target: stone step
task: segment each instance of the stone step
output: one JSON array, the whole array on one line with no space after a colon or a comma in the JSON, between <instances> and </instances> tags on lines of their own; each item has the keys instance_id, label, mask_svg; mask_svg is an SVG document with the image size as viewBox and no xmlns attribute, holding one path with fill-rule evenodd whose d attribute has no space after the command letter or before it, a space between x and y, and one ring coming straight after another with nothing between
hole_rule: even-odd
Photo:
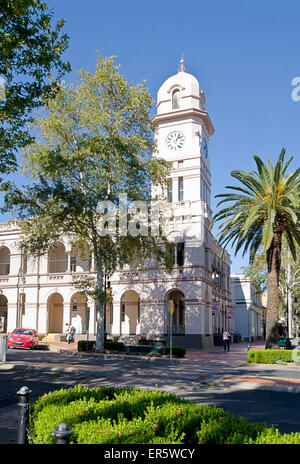
<instances>
[{"instance_id":1,"label":"stone step","mask_svg":"<svg viewBox=\"0 0 300 464\"><path fill-rule=\"evenodd\" d=\"M50 333L43 337L42 341L49 342L62 342L66 340L66 336L64 334L58 333Z\"/></svg>"}]
</instances>

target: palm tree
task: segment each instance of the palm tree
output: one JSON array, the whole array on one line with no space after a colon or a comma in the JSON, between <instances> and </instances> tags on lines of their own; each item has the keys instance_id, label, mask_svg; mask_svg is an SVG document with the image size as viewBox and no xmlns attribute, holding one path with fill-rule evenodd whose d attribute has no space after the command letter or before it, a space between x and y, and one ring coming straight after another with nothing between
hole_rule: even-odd
<instances>
[{"instance_id":1,"label":"palm tree","mask_svg":"<svg viewBox=\"0 0 300 464\"><path fill-rule=\"evenodd\" d=\"M249 172L235 170L231 172L231 176L238 180L242 185L224 187L236 191L226 194L215 195L224 199L218 203L217 207L226 202L231 204L216 213L212 222L223 221L220 226L219 239L220 244L225 247L230 241L235 248L235 255L243 247L243 256L249 250L249 260L252 264L259 246L263 245L266 252L268 271L268 292L266 326L266 348L278 345L278 311L279 301L278 294L282 238L284 234L292 255L296 261L296 251L295 242L300 246L299 211L300 183L299 168L287 175L287 169L293 158L292 156L287 162L284 161L286 150L282 149L275 167L270 159L266 166L258 156L253 156L258 170Z\"/></svg>"}]
</instances>

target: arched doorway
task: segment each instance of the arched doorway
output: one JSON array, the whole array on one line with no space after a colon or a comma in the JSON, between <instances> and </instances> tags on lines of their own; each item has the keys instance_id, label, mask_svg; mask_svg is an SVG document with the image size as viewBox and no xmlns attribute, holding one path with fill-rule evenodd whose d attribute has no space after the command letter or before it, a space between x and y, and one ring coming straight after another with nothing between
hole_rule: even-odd
<instances>
[{"instance_id":1,"label":"arched doorway","mask_svg":"<svg viewBox=\"0 0 300 464\"><path fill-rule=\"evenodd\" d=\"M122 295L121 300L121 334L126 335L135 335L139 333L140 319L140 297L135 291L129 290Z\"/></svg>"},{"instance_id":2,"label":"arched doorway","mask_svg":"<svg viewBox=\"0 0 300 464\"><path fill-rule=\"evenodd\" d=\"M174 311L172 321L172 331L173 335L185 335L185 297L182 291L176 289L169 292L167 299L167 314L166 323L167 321L166 333L169 334L170 332L170 307L169 302L171 299L174 303Z\"/></svg>"},{"instance_id":3,"label":"arched doorway","mask_svg":"<svg viewBox=\"0 0 300 464\"><path fill-rule=\"evenodd\" d=\"M89 317L87 314L87 297L81 293L77 292L72 296L71 301L71 323L75 330L75 334L78 335L86 332L88 319Z\"/></svg>"},{"instance_id":4,"label":"arched doorway","mask_svg":"<svg viewBox=\"0 0 300 464\"><path fill-rule=\"evenodd\" d=\"M63 324L63 297L59 293L55 293L49 297L48 302L48 333L64 333Z\"/></svg>"},{"instance_id":5,"label":"arched doorway","mask_svg":"<svg viewBox=\"0 0 300 464\"><path fill-rule=\"evenodd\" d=\"M3 295L0 295L0 333L6 333L7 329L7 322L8 306L8 302L7 298Z\"/></svg>"}]
</instances>

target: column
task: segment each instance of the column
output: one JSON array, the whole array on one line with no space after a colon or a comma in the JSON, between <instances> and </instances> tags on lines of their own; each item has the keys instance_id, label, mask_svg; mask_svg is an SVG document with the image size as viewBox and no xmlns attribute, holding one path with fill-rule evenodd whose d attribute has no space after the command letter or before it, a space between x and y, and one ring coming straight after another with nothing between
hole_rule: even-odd
<instances>
[{"instance_id":1,"label":"column","mask_svg":"<svg viewBox=\"0 0 300 464\"><path fill-rule=\"evenodd\" d=\"M87 305L88 311L87 311L89 319L89 321L87 321L89 325L89 334L94 335L95 335L96 331L96 322L95 305L95 301L92 299L88 299L87 301Z\"/></svg>"},{"instance_id":2,"label":"column","mask_svg":"<svg viewBox=\"0 0 300 464\"><path fill-rule=\"evenodd\" d=\"M121 314L120 301L113 301L113 320L112 331L112 335L121 335L120 331L121 323Z\"/></svg>"},{"instance_id":3,"label":"column","mask_svg":"<svg viewBox=\"0 0 300 464\"><path fill-rule=\"evenodd\" d=\"M47 334L48 330L48 312L47 303L40 303L39 307L38 318L38 326L37 330L39 334Z\"/></svg>"},{"instance_id":4,"label":"column","mask_svg":"<svg viewBox=\"0 0 300 464\"><path fill-rule=\"evenodd\" d=\"M71 323L70 312L70 302L65 302L64 300L63 305L63 332L65 332L65 328L66 324L70 324Z\"/></svg>"},{"instance_id":5,"label":"column","mask_svg":"<svg viewBox=\"0 0 300 464\"><path fill-rule=\"evenodd\" d=\"M67 251L67 261L68 259L67 268L67 272L70 273L71 271L71 251Z\"/></svg>"}]
</instances>

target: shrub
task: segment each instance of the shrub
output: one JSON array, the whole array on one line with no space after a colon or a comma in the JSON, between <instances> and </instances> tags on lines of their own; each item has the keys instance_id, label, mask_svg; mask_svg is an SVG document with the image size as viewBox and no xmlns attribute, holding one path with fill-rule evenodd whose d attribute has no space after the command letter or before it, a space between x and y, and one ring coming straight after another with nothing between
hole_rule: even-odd
<instances>
[{"instance_id":1,"label":"shrub","mask_svg":"<svg viewBox=\"0 0 300 464\"><path fill-rule=\"evenodd\" d=\"M87 345L89 351L94 351L96 347L96 343L95 341L91 341L79 340L78 343L77 347L78 351L82 352L87 350ZM114 351L119 351L119 352L123 351L123 347L124 345L122 342L104 341L104 349Z\"/></svg>"},{"instance_id":2,"label":"shrub","mask_svg":"<svg viewBox=\"0 0 300 464\"><path fill-rule=\"evenodd\" d=\"M290 443L300 444L300 433L282 434L276 429L267 427L263 424L252 423L241 417L236 417L220 408L194 404L182 398L156 390L123 389L119 387L104 387L90 388L79 385L73 388L54 391L42 396L30 406L30 423L32 439L34 444L48 444L53 443L52 431L62 422L67 423L74 433L71 437L71 443L82 444L99 444L103 443L116 444L184 444L188 445L205 444L239 444Z\"/></svg>"},{"instance_id":3,"label":"shrub","mask_svg":"<svg viewBox=\"0 0 300 464\"><path fill-rule=\"evenodd\" d=\"M152 392L147 390L125 389L113 387L90 388L79 386L69 389L63 389L44 395L30 406L30 420L33 443L48 444L54 442L51 433L58 424L63 422L68 424L74 432L73 441L77 443L126 443L129 437L124 435L124 431L137 430L138 421L142 423L139 433L133 436L131 443L151 443L151 438L155 439L155 430L152 426L152 436L149 435L149 425L147 421L143 424L148 407L152 404L159 406L168 402L179 404L185 401L173 395L169 395L156 390ZM94 436L95 427L98 433ZM82 433L86 441L82 441ZM148 430L146 435L144 429ZM103 430L105 433L102 437Z\"/></svg>"},{"instance_id":4,"label":"shrub","mask_svg":"<svg viewBox=\"0 0 300 464\"><path fill-rule=\"evenodd\" d=\"M294 350L249 350L247 356L248 362L253 363L261 363L272 364L277 362L275 361L292 362L292 351Z\"/></svg>"},{"instance_id":5,"label":"shrub","mask_svg":"<svg viewBox=\"0 0 300 464\"><path fill-rule=\"evenodd\" d=\"M172 346L172 355L179 357L184 357L186 352L186 348L179 346ZM164 347L163 352L164 355L168 355L170 352L170 348L171 347L168 346Z\"/></svg>"},{"instance_id":6,"label":"shrub","mask_svg":"<svg viewBox=\"0 0 300 464\"><path fill-rule=\"evenodd\" d=\"M104 348L108 350L117 351L123 351L124 344L123 342L105 341L104 344Z\"/></svg>"},{"instance_id":7,"label":"shrub","mask_svg":"<svg viewBox=\"0 0 300 464\"><path fill-rule=\"evenodd\" d=\"M88 347L88 351L92 351L95 350L96 342L94 341L88 341L88 342L84 340L79 340L77 344L77 350L81 352L87 350L87 345Z\"/></svg>"}]
</instances>

